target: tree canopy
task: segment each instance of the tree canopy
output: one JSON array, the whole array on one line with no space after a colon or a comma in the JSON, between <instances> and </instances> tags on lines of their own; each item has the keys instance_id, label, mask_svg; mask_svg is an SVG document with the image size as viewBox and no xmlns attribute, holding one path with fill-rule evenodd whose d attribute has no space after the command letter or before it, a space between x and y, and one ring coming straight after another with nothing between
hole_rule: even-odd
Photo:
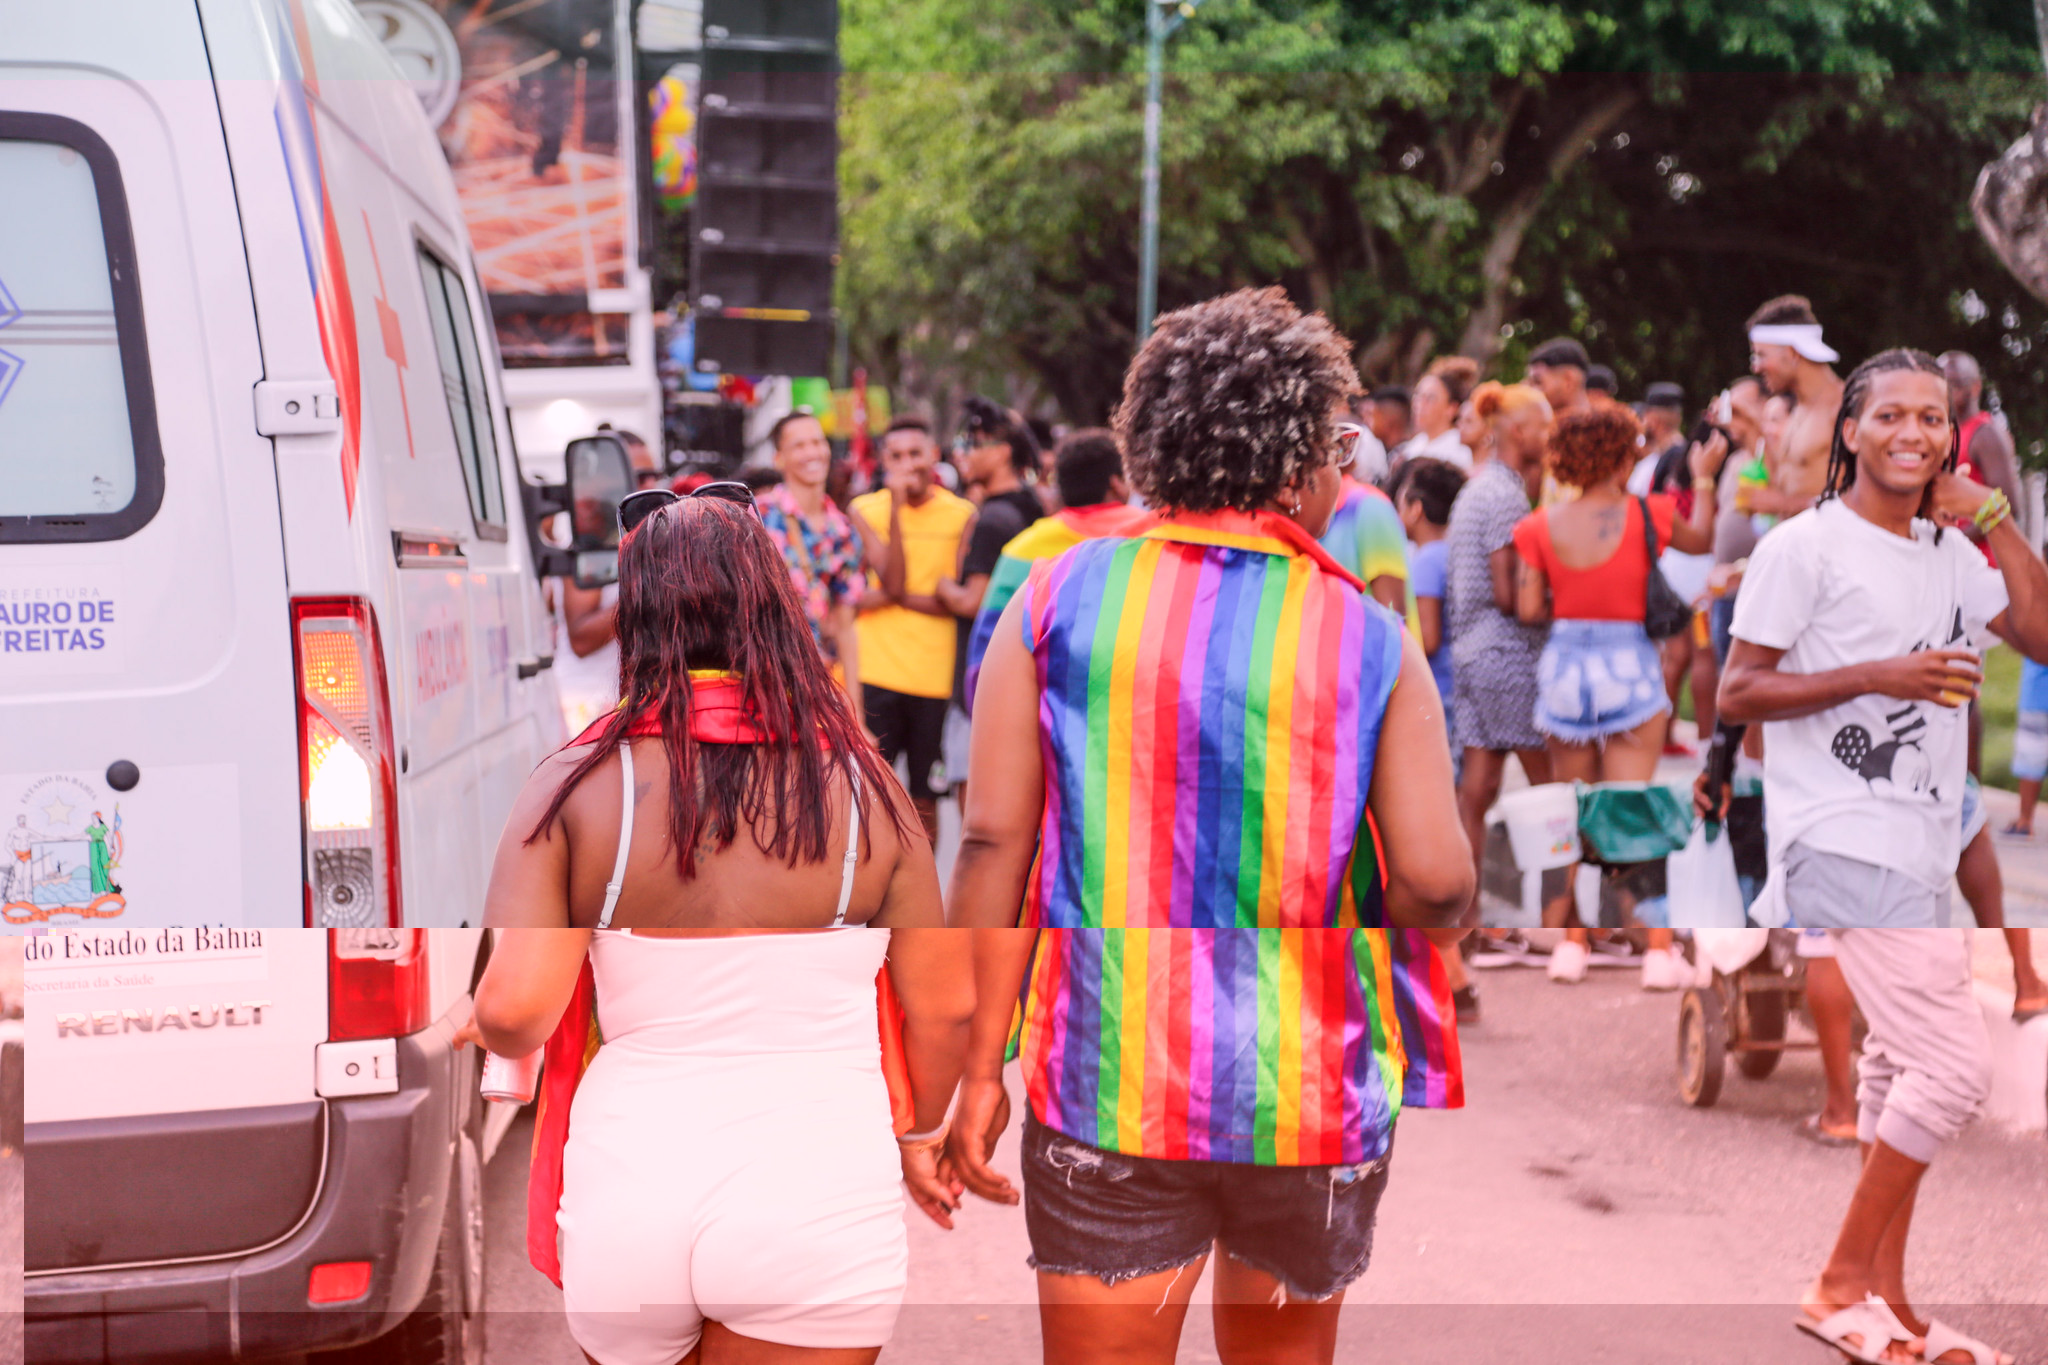
<instances>
[{"instance_id":1,"label":"tree canopy","mask_svg":"<svg viewBox=\"0 0 2048 1365\"><path fill-rule=\"evenodd\" d=\"M1609 11L1519 0L1206 0L1169 43L1163 127L1160 310L1249 284L1280 283L1351 336L1367 382L1411 381L1434 354L1458 351L1513 374L1531 343L1569 333L1621 373L1626 396L1651 379L1676 379L1700 400L1747 365L1742 318L1771 294L1807 293L1848 362L1895 343L1974 351L2011 411L2025 450L2048 423L2042 400L2048 312L2008 277L1976 235L1966 201L1978 169L2020 133L2043 90L2032 12L2024 0L1765 0L1735 8L1693 0L1647 0ZM856 360L914 398L976 386L1047 404L1070 422L1100 422L1113 406L1134 345L1145 0L845 0L843 22L841 304Z\"/></svg>"}]
</instances>

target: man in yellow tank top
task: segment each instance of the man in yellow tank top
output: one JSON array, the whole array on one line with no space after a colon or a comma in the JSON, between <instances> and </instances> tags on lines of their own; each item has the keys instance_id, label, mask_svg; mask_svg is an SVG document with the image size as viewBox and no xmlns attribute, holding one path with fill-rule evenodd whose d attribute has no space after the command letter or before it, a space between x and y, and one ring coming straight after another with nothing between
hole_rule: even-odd
<instances>
[{"instance_id":1,"label":"man in yellow tank top","mask_svg":"<svg viewBox=\"0 0 2048 1365\"><path fill-rule=\"evenodd\" d=\"M853 500L849 510L867 548L871 586L857 621L860 672L866 724L891 765L900 753L908 756L909 791L929 834L937 840L937 785L932 778L941 764L945 715L952 689L957 632L956 617L935 595L939 582L956 574L962 542L975 517L974 504L937 485L937 448L927 428L906 419L885 435L880 453L886 486Z\"/></svg>"}]
</instances>

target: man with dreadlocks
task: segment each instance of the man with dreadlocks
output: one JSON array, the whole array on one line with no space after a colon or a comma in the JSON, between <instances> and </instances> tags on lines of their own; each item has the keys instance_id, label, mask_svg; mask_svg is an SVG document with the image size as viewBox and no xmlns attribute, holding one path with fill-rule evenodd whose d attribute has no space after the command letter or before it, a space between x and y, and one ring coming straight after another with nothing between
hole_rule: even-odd
<instances>
[{"instance_id":1,"label":"man with dreadlocks","mask_svg":"<svg viewBox=\"0 0 2048 1365\"><path fill-rule=\"evenodd\" d=\"M1967 744L1965 708L1981 684L1978 648L1988 630L2031 657L2048 656L2048 569L2017 529L2007 497L1955 473L1957 436L1941 366L1924 352L1896 348L1867 359L1846 382L1819 505L1779 527L1757 547L1737 605L1719 709L1731 724L1765 723L1765 802L1772 867L1759 918L1785 913L1800 926L1828 928L1843 972L1869 1024L1859 1091L1858 1137L1866 1159L1831 1258L1805 1295L1798 1326L1862 1362L2009 1362L2009 1358L1914 1314L1904 1290L1904 1248L1918 1184L1938 1149L1977 1115L1989 1088L1988 1038L1971 992L1968 945L1947 927L1950 880L1957 866ZM1998 558L1996 569L1956 530L1974 526Z\"/></svg>"}]
</instances>

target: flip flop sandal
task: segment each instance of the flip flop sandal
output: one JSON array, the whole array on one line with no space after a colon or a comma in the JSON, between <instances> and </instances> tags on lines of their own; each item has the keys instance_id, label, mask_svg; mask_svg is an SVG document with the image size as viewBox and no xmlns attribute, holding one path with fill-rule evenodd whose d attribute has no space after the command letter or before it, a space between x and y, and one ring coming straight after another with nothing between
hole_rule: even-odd
<instances>
[{"instance_id":1,"label":"flip flop sandal","mask_svg":"<svg viewBox=\"0 0 2048 1365\"><path fill-rule=\"evenodd\" d=\"M1999 1365L2004 1358L1998 1351L1982 1341L1969 1337L1937 1320L1929 1320L1922 1359L1927 1362L1938 1362L1951 1351L1961 1350L1969 1354L1969 1365Z\"/></svg>"},{"instance_id":2,"label":"flip flop sandal","mask_svg":"<svg viewBox=\"0 0 2048 1365\"><path fill-rule=\"evenodd\" d=\"M2001 837L2023 840L2029 840L2032 836L2032 829L2022 828L2016 823L2010 823L1999 831Z\"/></svg>"},{"instance_id":3,"label":"flip flop sandal","mask_svg":"<svg viewBox=\"0 0 2048 1365\"><path fill-rule=\"evenodd\" d=\"M1816 1114L1803 1119L1798 1126L1801 1135L1823 1146L1833 1148L1842 1148L1858 1146L1859 1137L1853 1132L1846 1135L1826 1132L1820 1125L1820 1116Z\"/></svg>"},{"instance_id":4,"label":"flip flop sandal","mask_svg":"<svg viewBox=\"0 0 2048 1365\"><path fill-rule=\"evenodd\" d=\"M1873 1293L1863 1303L1848 1306L1824 1319L1816 1320L1802 1312L1794 1322L1798 1330L1823 1342L1863 1365L1888 1365L1884 1353L1893 1342L1911 1342L1913 1338L1883 1299ZM1859 1337L1859 1344L1852 1345L1846 1338Z\"/></svg>"}]
</instances>

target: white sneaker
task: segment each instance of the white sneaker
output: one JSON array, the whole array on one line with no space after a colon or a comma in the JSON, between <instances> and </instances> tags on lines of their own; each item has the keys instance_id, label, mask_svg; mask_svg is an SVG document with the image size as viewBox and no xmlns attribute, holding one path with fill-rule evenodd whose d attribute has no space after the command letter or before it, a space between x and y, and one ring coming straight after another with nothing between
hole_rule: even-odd
<instances>
[{"instance_id":1,"label":"white sneaker","mask_svg":"<svg viewBox=\"0 0 2048 1365\"><path fill-rule=\"evenodd\" d=\"M1574 983L1582 981L1586 976L1590 955L1587 945L1571 940L1564 940L1552 951L1547 969L1548 978L1555 982Z\"/></svg>"},{"instance_id":2,"label":"white sneaker","mask_svg":"<svg viewBox=\"0 0 2048 1365\"><path fill-rule=\"evenodd\" d=\"M1641 990L1658 992L1682 989L1688 982L1691 972L1681 957L1668 949L1649 949L1644 956L1641 971Z\"/></svg>"}]
</instances>

